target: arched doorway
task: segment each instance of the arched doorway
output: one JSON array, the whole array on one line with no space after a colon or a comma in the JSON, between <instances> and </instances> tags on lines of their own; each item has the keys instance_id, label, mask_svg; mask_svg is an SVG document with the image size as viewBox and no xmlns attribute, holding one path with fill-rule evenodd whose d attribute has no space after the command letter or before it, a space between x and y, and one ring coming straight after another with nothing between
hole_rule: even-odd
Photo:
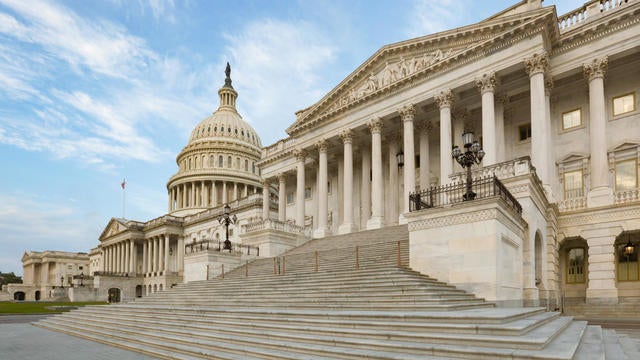
<instances>
[{"instance_id":1,"label":"arched doorway","mask_svg":"<svg viewBox=\"0 0 640 360\"><path fill-rule=\"evenodd\" d=\"M14 293L14 300L20 301L24 301L25 299L25 293L21 291L19 291Z\"/></svg>"},{"instance_id":2,"label":"arched doorway","mask_svg":"<svg viewBox=\"0 0 640 360\"><path fill-rule=\"evenodd\" d=\"M136 288L136 296L137 298L141 298L142 296L142 285L137 285Z\"/></svg>"},{"instance_id":3,"label":"arched doorway","mask_svg":"<svg viewBox=\"0 0 640 360\"><path fill-rule=\"evenodd\" d=\"M121 294L120 289L116 288L110 288L108 291L108 302L111 303L119 303L121 299Z\"/></svg>"},{"instance_id":4,"label":"arched doorway","mask_svg":"<svg viewBox=\"0 0 640 360\"><path fill-rule=\"evenodd\" d=\"M622 233L616 238L615 243L616 282L616 286L618 290L618 297L625 299L640 299L640 253L639 249L640 245L640 231L635 230L633 231L626 231ZM631 250L626 248L630 242L632 246Z\"/></svg>"},{"instance_id":5,"label":"arched doorway","mask_svg":"<svg viewBox=\"0 0 640 360\"><path fill-rule=\"evenodd\" d=\"M579 237L571 237L563 240L559 250L560 277L563 301L565 305L584 303L586 298L586 292L588 285L588 245L586 239Z\"/></svg>"},{"instance_id":6,"label":"arched doorway","mask_svg":"<svg viewBox=\"0 0 640 360\"><path fill-rule=\"evenodd\" d=\"M539 230L535 232L534 245L534 269L535 283L536 287L540 290L544 290L543 277L543 245L542 236Z\"/></svg>"},{"instance_id":7,"label":"arched doorway","mask_svg":"<svg viewBox=\"0 0 640 360\"><path fill-rule=\"evenodd\" d=\"M41 293L38 289L36 292L35 290L35 300L37 301L41 299Z\"/></svg>"}]
</instances>

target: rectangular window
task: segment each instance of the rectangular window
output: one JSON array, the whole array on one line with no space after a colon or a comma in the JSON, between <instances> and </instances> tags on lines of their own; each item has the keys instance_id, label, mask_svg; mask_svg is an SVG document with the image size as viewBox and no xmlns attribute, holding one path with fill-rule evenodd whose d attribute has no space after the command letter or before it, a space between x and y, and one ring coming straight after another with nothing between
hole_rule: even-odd
<instances>
[{"instance_id":1,"label":"rectangular window","mask_svg":"<svg viewBox=\"0 0 640 360\"><path fill-rule=\"evenodd\" d=\"M566 283L585 283L585 277L584 266L585 268L584 258L585 248L574 248L568 250L567 255L567 274Z\"/></svg>"},{"instance_id":2,"label":"rectangular window","mask_svg":"<svg viewBox=\"0 0 640 360\"><path fill-rule=\"evenodd\" d=\"M519 141L523 141L528 139L531 138L531 124L529 123L525 124L518 127L519 135Z\"/></svg>"},{"instance_id":3,"label":"rectangular window","mask_svg":"<svg viewBox=\"0 0 640 360\"><path fill-rule=\"evenodd\" d=\"M564 173L564 193L565 199L576 198L583 196L583 191L582 170L577 170Z\"/></svg>"},{"instance_id":4,"label":"rectangular window","mask_svg":"<svg viewBox=\"0 0 640 360\"><path fill-rule=\"evenodd\" d=\"M635 159L616 162L615 167L615 190L618 191L633 190L637 188L637 162L638 161Z\"/></svg>"},{"instance_id":5,"label":"rectangular window","mask_svg":"<svg viewBox=\"0 0 640 360\"><path fill-rule=\"evenodd\" d=\"M635 281L639 280L638 253L638 245L636 244L635 248L633 253L628 255L624 253L624 249L626 242L617 246L618 264L618 269L617 273L619 281Z\"/></svg>"},{"instance_id":6,"label":"rectangular window","mask_svg":"<svg viewBox=\"0 0 640 360\"><path fill-rule=\"evenodd\" d=\"M613 112L614 116L634 111L635 109L635 93L630 93L613 98Z\"/></svg>"},{"instance_id":7,"label":"rectangular window","mask_svg":"<svg viewBox=\"0 0 640 360\"><path fill-rule=\"evenodd\" d=\"M293 204L294 202L295 197L294 196L294 192L289 192L288 194L287 192L287 196L286 199L287 197L286 201L287 199L287 204Z\"/></svg>"},{"instance_id":8,"label":"rectangular window","mask_svg":"<svg viewBox=\"0 0 640 360\"><path fill-rule=\"evenodd\" d=\"M562 115L563 126L563 130L565 130L580 126L582 124L581 119L581 109L576 109L571 111L565 112Z\"/></svg>"},{"instance_id":9,"label":"rectangular window","mask_svg":"<svg viewBox=\"0 0 640 360\"><path fill-rule=\"evenodd\" d=\"M306 187L304 193L305 200L306 199L310 199L312 198L312 194L311 187Z\"/></svg>"}]
</instances>

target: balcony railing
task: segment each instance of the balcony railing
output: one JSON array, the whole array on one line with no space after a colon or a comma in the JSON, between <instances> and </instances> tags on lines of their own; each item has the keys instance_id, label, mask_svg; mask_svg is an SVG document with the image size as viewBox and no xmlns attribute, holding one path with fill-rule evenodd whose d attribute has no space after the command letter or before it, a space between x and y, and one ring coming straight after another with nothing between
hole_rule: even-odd
<instances>
[{"instance_id":1,"label":"balcony railing","mask_svg":"<svg viewBox=\"0 0 640 360\"><path fill-rule=\"evenodd\" d=\"M231 251L227 250L223 250L224 246L224 241L220 240L204 240L185 244L185 254L197 253L206 251L227 252L234 254L242 254L259 256L259 247L255 246L239 244L235 243L231 243Z\"/></svg>"},{"instance_id":2,"label":"balcony railing","mask_svg":"<svg viewBox=\"0 0 640 360\"><path fill-rule=\"evenodd\" d=\"M449 205L461 203L465 201L464 196L466 192L466 183L461 182L435 187L433 187L410 194L409 198L410 204L410 211L415 211L427 208L443 207ZM472 188L476 195L475 200L493 197L498 197L503 199L511 209L520 215L522 214L522 207L515 198L498 179L495 175L482 178L477 178L472 181Z\"/></svg>"},{"instance_id":3,"label":"balcony railing","mask_svg":"<svg viewBox=\"0 0 640 360\"><path fill-rule=\"evenodd\" d=\"M635 0L593 0L586 3L580 7L558 17L558 25L560 30L564 31L575 28L591 20L600 16L606 15L606 13L612 10L617 9L634 1Z\"/></svg>"},{"instance_id":4,"label":"balcony railing","mask_svg":"<svg viewBox=\"0 0 640 360\"><path fill-rule=\"evenodd\" d=\"M246 233L263 230L275 230L289 233L300 234L308 237L311 236L311 229L308 227L304 227L293 224L292 223L279 221L280 220L271 219L261 220L261 219L241 226L241 233Z\"/></svg>"}]
</instances>

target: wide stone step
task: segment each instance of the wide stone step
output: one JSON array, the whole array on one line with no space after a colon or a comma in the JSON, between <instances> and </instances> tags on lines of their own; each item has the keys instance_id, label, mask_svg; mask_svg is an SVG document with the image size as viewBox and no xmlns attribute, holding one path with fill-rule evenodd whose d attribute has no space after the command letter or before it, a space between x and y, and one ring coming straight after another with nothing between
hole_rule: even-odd
<instances>
[{"instance_id":1,"label":"wide stone step","mask_svg":"<svg viewBox=\"0 0 640 360\"><path fill-rule=\"evenodd\" d=\"M346 339L353 338L374 340L378 343L382 342L394 347L403 346L399 342L403 341L412 344L416 342L425 342L443 344L469 345L489 347L541 349L571 322L570 318L554 318L550 321L542 321L534 327L530 327L527 336L511 335L478 334L472 333L431 332L427 331L415 332L397 330L359 329L340 327L310 327L306 325L297 325L289 322L285 324L257 324L244 322L202 321L177 317L167 319L155 317L137 317L134 321L129 317L119 314L93 314L90 321L94 324L107 324L111 326L119 326L153 329L169 329L178 327L182 330L199 334L205 334L211 329L228 334L240 336L248 335L260 337L264 336L291 340L338 343L335 337ZM79 314L65 316L65 321L86 322L87 318ZM372 343L368 346L375 347L376 345Z\"/></svg>"},{"instance_id":2,"label":"wide stone step","mask_svg":"<svg viewBox=\"0 0 640 360\"><path fill-rule=\"evenodd\" d=\"M180 311L168 309L156 309L150 310L121 308L117 311L111 311L107 308L91 308L78 311L76 315L81 317L118 318L130 319L134 318L152 321L167 321L171 323L178 323L182 322L212 326L219 324L231 326L263 328L267 329L276 328L296 329L306 332L329 328L363 331L371 331L385 333L389 331L398 331L406 333L410 336L414 332L450 333L455 334L504 335L514 336L521 335L558 317L560 313L554 312L544 312L534 313L522 319L517 319L501 324L484 324L392 321L384 319L361 320L357 319L310 318L289 316L285 318L278 316L263 316L239 314L222 314L215 312L204 313L200 311Z\"/></svg>"}]
</instances>

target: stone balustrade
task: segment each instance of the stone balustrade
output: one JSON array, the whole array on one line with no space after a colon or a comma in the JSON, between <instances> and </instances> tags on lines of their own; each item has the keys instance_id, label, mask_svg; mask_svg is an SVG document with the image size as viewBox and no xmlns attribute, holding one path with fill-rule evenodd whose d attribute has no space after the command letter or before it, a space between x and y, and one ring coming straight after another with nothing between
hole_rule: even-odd
<instances>
[{"instance_id":1,"label":"stone balustrade","mask_svg":"<svg viewBox=\"0 0 640 360\"><path fill-rule=\"evenodd\" d=\"M248 223L241 226L241 233L247 233L256 231L267 230L272 230L281 231L289 233L300 234L310 237L310 229L287 222L283 222L278 220L272 219L267 219L263 220L259 220Z\"/></svg>"},{"instance_id":2,"label":"stone balustrade","mask_svg":"<svg viewBox=\"0 0 640 360\"><path fill-rule=\"evenodd\" d=\"M274 154L290 148L294 146L295 144L295 138L290 138L286 139L282 139L275 143L275 144L268 146L263 149L263 158Z\"/></svg>"},{"instance_id":3,"label":"stone balustrade","mask_svg":"<svg viewBox=\"0 0 640 360\"><path fill-rule=\"evenodd\" d=\"M578 197L565 199L558 202L558 210L561 212L565 212L578 210L586 208L587 200L586 196L581 196L583 197Z\"/></svg>"},{"instance_id":4,"label":"stone balustrade","mask_svg":"<svg viewBox=\"0 0 640 360\"><path fill-rule=\"evenodd\" d=\"M614 203L617 204L621 204L633 202L640 200L640 188L630 190L616 191L614 195Z\"/></svg>"},{"instance_id":5,"label":"stone balustrade","mask_svg":"<svg viewBox=\"0 0 640 360\"><path fill-rule=\"evenodd\" d=\"M558 17L558 25L561 32L576 28L593 19L606 14L609 11L620 8L622 6L634 2L634 0L593 0L586 3L582 6Z\"/></svg>"},{"instance_id":6,"label":"stone balustrade","mask_svg":"<svg viewBox=\"0 0 640 360\"><path fill-rule=\"evenodd\" d=\"M472 170L472 178L482 178L494 176L501 180L531 173L535 175L535 168L531 163L531 159L527 156L507 161L488 166L479 167ZM464 171L455 173L450 176L451 183L462 183L466 181L466 174Z\"/></svg>"}]
</instances>

